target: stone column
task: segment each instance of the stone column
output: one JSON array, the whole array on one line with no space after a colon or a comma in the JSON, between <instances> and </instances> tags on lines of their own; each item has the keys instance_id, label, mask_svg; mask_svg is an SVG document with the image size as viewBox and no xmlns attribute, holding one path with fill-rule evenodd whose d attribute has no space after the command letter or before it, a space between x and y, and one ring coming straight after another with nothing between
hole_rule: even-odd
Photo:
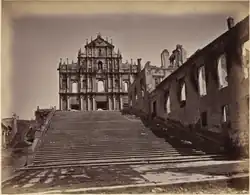
<instances>
[{"instance_id":1,"label":"stone column","mask_svg":"<svg viewBox=\"0 0 250 195\"><path fill-rule=\"evenodd\" d=\"M81 74L80 79L79 83L80 81L80 93L82 91L83 87L83 76Z\"/></svg>"},{"instance_id":2,"label":"stone column","mask_svg":"<svg viewBox=\"0 0 250 195\"><path fill-rule=\"evenodd\" d=\"M93 97L93 110L96 110L96 104L95 97Z\"/></svg>"},{"instance_id":3,"label":"stone column","mask_svg":"<svg viewBox=\"0 0 250 195\"><path fill-rule=\"evenodd\" d=\"M70 107L70 96L67 96L67 108L69 111Z\"/></svg>"},{"instance_id":4,"label":"stone column","mask_svg":"<svg viewBox=\"0 0 250 195\"><path fill-rule=\"evenodd\" d=\"M62 88L62 75L60 75L59 80L59 86L61 90Z\"/></svg>"},{"instance_id":5,"label":"stone column","mask_svg":"<svg viewBox=\"0 0 250 195\"><path fill-rule=\"evenodd\" d=\"M91 102L90 97L89 95L87 99L88 103L88 111L92 110L91 109Z\"/></svg>"},{"instance_id":6,"label":"stone column","mask_svg":"<svg viewBox=\"0 0 250 195\"><path fill-rule=\"evenodd\" d=\"M116 100L114 95L113 98L113 110L116 110Z\"/></svg>"},{"instance_id":7,"label":"stone column","mask_svg":"<svg viewBox=\"0 0 250 195\"><path fill-rule=\"evenodd\" d=\"M122 111L123 107L123 98L124 97L120 96L120 108Z\"/></svg>"},{"instance_id":8,"label":"stone column","mask_svg":"<svg viewBox=\"0 0 250 195\"><path fill-rule=\"evenodd\" d=\"M111 79L112 78L108 77L108 92L111 92L111 85L112 87L111 83Z\"/></svg>"},{"instance_id":9,"label":"stone column","mask_svg":"<svg viewBox=\"0 0 250 195\"><path fill-rule=\"evenodd\" d=\"M91 77L92 83L91 92L94 92L96 87L95 84L96 86L95 79L93 76L92 79Z\"/></svg>"},{"instance_id":10,"label":"stone column","mask_svg":"<svg viewBox=\"0 0 250 195\"><path fill-rule=\"evenodd\" d=\"M72 81L69 77L69 91L71 94L72 90Z\"/></svg>"},{"instance_id":11,"label":"stone column","mask_svg":"<svg viewBox=\"0 0 250 195\"><path fill-rule=\"evenodd\" d=\"M70 78L71 77L67 76L67 92L70 92Z\"/></svg>"},{"instance_id":12,"label":"stone column","mask_svg":"<svg viewBox=\"0 0 250 195\"><path fill-rule=\"evenodd\" d=\"M120 87L119 85L119 91L122 92L123 91L122 88L122 79L120 74L119 79L119 83Z\"/></svg>"},{"instance_id":13,"label":"stone column","mask_svg":"<svg viewBox=\"0 0 250 195\"><path fill-rule=\"evenodd\" d=\"M113 84L112 88L113 86L113 91L116 91L115 84L115 78L113 76L112 80Z\"/></svg>"},{"instance_id":14,"label":"stone column","mask_svg":"<svg viewBox=\"0 0 250 195\"><path fill-rule=\"evenodd\" d=\"M92 85L91 80L92 78L89 77L89 92L93 91L92 90L92 86L91 83Z\"/></svg>"},{"instance_id":15,"label":"stone column","mask_svg":"<svg viewBox=\"0 0 250 195\"><path fill-rule=\"evenodd\" d=\"M88 75L86 78L87 82L87 92L89 92L89 88L90 88L89 84L90 84Z\"/></svg>"},{"instance_id":16,"label":"stone column","mask_svg":"<svg viewBox=\"0 0 250 195\"><path fill-rule=\"evenodd\" d=\"M80 97L81 110L84 110L84 106L83 108L84 104L84 99L83 98L85 97L81 96Z\"/></svg>"},{"instance_id":17,"label":"stone column","mask_svg":"<svg viewBox=\"0 0 250 195\"><path fill-rule=\"evenodd\" d=\"M64 97L62 96L60 96L60 110L63 110L64 104Z\"/></svg>"},{"instance_id":18,"label":"stone column","mask_svg":"<svg viewBox=\"0 0 250 195\"><path fill-rule=\"evenodd\" d=\"M112 104L111 106L112 103L110 95L108 98L108 104L109 110L112 110Z\"/></svg>"}]
</instances>

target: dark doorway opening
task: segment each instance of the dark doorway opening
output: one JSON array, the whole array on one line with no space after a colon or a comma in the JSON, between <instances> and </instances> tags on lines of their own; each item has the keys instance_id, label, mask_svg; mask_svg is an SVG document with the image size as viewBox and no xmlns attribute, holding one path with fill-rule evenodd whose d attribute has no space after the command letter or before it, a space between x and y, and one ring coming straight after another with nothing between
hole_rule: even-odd
<instances>
[{"instance_id":1,"label":"dark doorway opening","mask_svg":"<svg viewBox=\"0 0 250 195\"><path fill-rule=\"evenodd\" d=\"M206 127L207 125L207 112L202 112L201 115L201 123L202 127Z\"/></svg>"},{"instance_id":2,"label":"dark doorway opening","mask_svg":"<svg viewBox=\"0 0 250 195\"><path fill-rule=\"evenodd\" d=\"M96 105L97 111L98 109L107 110L107 102L96 102Z\"/></svg>"},{"instance_id":3,"label":"dark doorway opening","mask_svg":"<svg viewBox=\"0 0 250 195\"><path fill-rule=\"evenodd\" d=\"M152 116L153 118L156 117L157 113L156 106L156 101L154 101L153 104L153 109Z\"/></svg>"},{"instance_id":4,"label":"dark doorway opening","mask_svg":"<svg viewBox=\"0 0 250 195\"><path fill-rule=\"evenodd\" d=\"M78 104L71 104L71 109L74 110L80 110L80 105Z\"/></svg>"}]
</instances>

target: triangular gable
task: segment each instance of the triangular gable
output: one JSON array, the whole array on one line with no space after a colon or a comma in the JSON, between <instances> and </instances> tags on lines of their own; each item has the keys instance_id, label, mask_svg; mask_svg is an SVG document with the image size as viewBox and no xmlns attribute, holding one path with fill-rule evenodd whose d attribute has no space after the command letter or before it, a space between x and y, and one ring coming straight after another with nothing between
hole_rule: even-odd
<instances>
[{"instance_id":1,"label":"triangular gable","mask_svg":"<svg viewBox=\"0 0 250 195\"><path fill-rule=\"evenodd\" d=\"M100 36L99 36L94 40L90 42L90 43L85 46L86 47L94 47L92 46L97 47L110 47L114 48L114 46L107 41L106 41Z\"/></svg>"}]
</instances>

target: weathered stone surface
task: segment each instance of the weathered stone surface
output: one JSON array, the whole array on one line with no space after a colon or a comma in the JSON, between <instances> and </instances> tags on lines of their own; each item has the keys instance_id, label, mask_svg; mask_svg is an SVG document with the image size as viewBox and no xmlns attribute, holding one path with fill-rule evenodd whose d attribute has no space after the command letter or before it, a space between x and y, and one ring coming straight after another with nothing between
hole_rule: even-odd
<instances>
[{"instance_id":1,"label":"weathered stone surface","mask_svg":"<svg viewBox=\"0 0 250 195\"><path fill-rule=\"evenodd\" d=\"M238 157L248 157L248 152L249 108L249 77L244 74L245 66L249 67L249 50L247 55L243 55L244 44L249 41L249 16L244 19L206 46L195 53L179 68L162 81L154 90L145 90L146 97L142 97L139 91L134 90L134 88L139 89L144 86L139 82L150 76L141 71L129 90L129 101L132 100L131 107L137 115L144 114L148 118L160 118L169 123L169 119L172 121L177 121L186 128L187 132L191 129L197 132L207 138L216 140L224 144L229 153L233 153L235 157L239 154ZM171 102L167 105L168 100Z\"/></svg>"}]
</instances>

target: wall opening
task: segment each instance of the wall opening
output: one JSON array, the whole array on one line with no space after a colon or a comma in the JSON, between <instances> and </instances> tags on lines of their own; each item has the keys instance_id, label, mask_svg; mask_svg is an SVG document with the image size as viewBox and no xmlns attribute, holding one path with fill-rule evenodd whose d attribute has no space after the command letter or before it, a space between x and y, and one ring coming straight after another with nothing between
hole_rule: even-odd
<instances>
[{"instance_id":1,"label":"wall opening","mask_svg":"<svg viewBox=\"0 0 250 195\"><path fill-rule=\"evenodd\" d=\"M220 56L218 60L217 70L218 74L219 84L219 89L220 89L224 88L228 86L227 76L228 76L227 72L227 68L226 55L224 54Z\"/></svg>"},{"instance_id":2,"label":"wall opening","mask_svg":"<svg viewBox=\"0 0 250 195\"><path fill-rule=\"evenodd\" d=\"M103 63L100 61L98 61L98 69L101 70L103 69Z\"/></svg>"},{"instance_id":3,"label":"wall opening","mask_svg":"<svg viewBox=\"0 0 250 195\"><path fill-rule=\"evenodd\" d=\"M181 89L180 97L180 106L183 107L185 106L186 102L186 86L185 82L182 82L181 87L180 91Z\"/></svg>"},{"instance_id":4,"label":"wall opening","mask_svg":"<svg viewBox=\"0 0 250 195\"><path fill-rule=\"evenodd\" d=\"M73 110L80 110L80 105L79 98L77 97L70 97L70 108Z\"/></svg>"},{"instance_id":5,"label":"wall opening","mask_svg":"<svg viewBox=\"0 0 250 195\"><path fill-rule=\"evenodd\" d=\"M61 110L67 110L67 97L63 96L61 99L62 103L61 108Z\"/></svg>"},{"instance_id":6,"label":"wall opening","mask_svg":"<svg viewBox=\"0 0 250 195\"><path fill-rule=\"evenodd\" d=\"M67 87L67 78L63 77L62 82L62 89L66 89Z\"/></svg>"},{"instance_id":7,"label":"wall opening","mask_svg":"<svg viewBox=\"0 0 250 195\"><path fill-rule=\"evenodd\" d=\"M205 66L203 66L199 68L198 73L198 78L199 88L199 92L200 96L205 96L207 93L206 83L205 72Z\"/></svg>"},{"instance_id":8,"label":"wall opening","mask_svg":"<svg viewBox=\"0 0 250 195\"><path fill-rule=\"evenodd\" d=\"M89 78L89 88L92 89L93 87L93 82L92 78Z\"/></svg>"},{"instance_id":9,"label":"wall opening","mask_svg":"<svg viewBox=\"0 0 250 195\"><path fill-rule=\"evenodd\" d=\"M82 88L85 89L86 87L87 82L86 81L84 78L82 81Z\"/></svg>"},{"instance_id":10,"label":"wall opening","mask_svg":"<svg viewBox=\"0 0 250 195\"><path fill-rule=\"evenodd\" d=\"M98 80L97 83L97 92L105 92L104 81L102 80Z\"/></svg>"},{"instance_id":11,"label":"wall opening","mask_svg":"<svg viewBox=\"0 0 250 195\"><path fill-rule=\"evenodd\" d=\"M78 83L77 82L73 82L72 85L72 93L78 93Z\"/></svg>"},{"instance_id":12,"label":"wall opening","mask_svg":"<svg viewBox=\"0 0 250 195\"><path fill-rule=\"evenodd\" d=\"M119 86L119 80L117 79L115 79L115 88L117 88L118 90Z\"/></svg>"},{"instance_id":13,"label":"wall opening","mask_svg":"<svg viewBox=\"0 0 250 195\"><path fill-rule=\"evenodd\" d=\"M144 98L144 90L142 88L141 93L142 98Z\"/></svg>"},{"instance_id":14,"label":"wall opening","mask_svg":"<svg viewBox=\"0 0 250 195\"><path fill-rule=\"evenodd\" d=\"M134 88L135 100L137 100L137 91L136 87Z\"/></svg>"},{"instance_id":15,"label":"wall opening","mask_svg":"<svg viewBox=\"0 0 250 195\"><path fill-rule=\"evenodd\" d=\"M160 82L160 78L155 78L155 86L157 86Z\"/></svg>"},{"instance_id":16,"label":"wall opening","mask_svg":"<svg viewBox=\"0 0 250 195\"><path fill-rule=\"evenodd\" d=\"M153 104L153 110L152 108L153 112L152 110L152 116L153 118L156 117L157 113L156 106L156 101L154 101Z\"/></svg>"},{"instance_id":17,"label":"wall opening","mask_svg":"<svg viewBox=\"0 0 250 195\"><path fill-rule=\"evenodd\" d=\"M165 98L164 109L167 114L169 114L171 112L170 103L170 98L169 94L165 94Z\"/></svg>"},{"instance_id":18,"label":"wall opening","mask_svg":"<svg viewBox=\"0 0 250 195\"><path fill-rule=\"evenodd\" d=\"M201 115L201 125L202 127L206 127L207 125L207 112L202 112Z\"/></svg>"},{"instance_id":19,"label":"wall opening","mask_svg":"<svg viewBox=\"0 0 250 195\"><path fill-rule=\"evenodd\" d=\"M228 105L224 105L223 107L222 105L222 123L228 123L229 121L229 109Z\"/></svg>"},{"instance_id":20,"label":"wall opening","mask_svg":"<svg viewBox=\"0 0 250 195\"><path fill-rule=\"evenodd\" d=\"M124 91L127 92L128 90L128 82L126 82L124 81L123 85L124 83Z\"/></svg>"}]
</instances>

